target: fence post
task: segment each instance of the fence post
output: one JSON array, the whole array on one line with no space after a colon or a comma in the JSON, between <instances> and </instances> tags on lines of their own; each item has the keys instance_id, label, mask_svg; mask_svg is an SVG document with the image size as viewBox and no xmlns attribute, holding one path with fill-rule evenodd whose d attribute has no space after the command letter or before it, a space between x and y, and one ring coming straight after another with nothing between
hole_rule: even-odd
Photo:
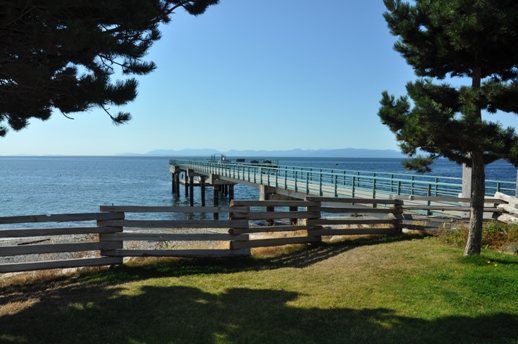
<instances>
[{"instance_id":1,"label":"fence post","mask_svg":"<svg viewBox=\"0 0 518 344\"><path fill-rule=\"evenodd\" d=\"M431 197L431 184L428 184L427 189L427 197ZM427 202L427 206L430 206L431 205L431 201L429 199ZM427 210L427 215L431 215L432 214L430 210Z\"/></svg>"},{"instance_id":2,"label":"fence post","mask_svg":"<svg viewBox=\"0 0 518 344\"><path fill-rule=\"evenodd\" d=\"M309 217L303 220L303 225L311 227L307 230L307 234L308 238L317 238L318 242L322 242L322 236L320 235L312 234L313 231L323 229L323 227L321 226L313 225L314 221L321 219L321 202L319 201L314 201L312 202L316 204L313 206L306 207L306 211L308 212L312 212L315 214L314 217Z\"/></svg>"},{"instance_id":3,"label":"fence post","mask_svg":"<svg viewBox=\"0 0 518 344\"><path fill-rule=\"evenodd\" d=\"M403 206L404 202L400 199L396 199L394 204L393 207L393 214L394 216L397 220L397 224L395 225L396 233L400 234L402 233L403 217Z\"/></svg>"},{"instance_id":4,"label":"fence post","mask_svg":"<svg viewBox=\"0 0 518 344\"><path fill-rule=\"evenodd\" d=\"M247 232L249 228L249 219L250 207L244 207L246 208L245 212L240 212L238 217L235 212L229 212L229 221L241 220L245 217L248 221L245 227L240 227L232 226L229 230L229 234L234 235L239 235ZM242 248L242 242L250 242L248 234L246 240L240 239L242 240L231 240L229 244L229 248L233 250L242 249L235 247L235 243L239 242ZM251 251L248 247L245 252L247 255L251 255ZM233 201L231 200L230 205L231 208L235 207Z\"/></svg>"},{"instance_id":5,"label":"fence post","mask_svg":"<svg viewBox=\"0 0 518 344\"><path fill-rule=\"evenodd\" d=\"M107 233L100 233L98 236L99 243L103 246L103 244L110 244L110 250L106 250L101 248L100 253L99 251L100 256L109 257L117 257L116 255L110 254L110 251L119 249L123 249L124 244L123 240L117 241L110 240L110 241L104 239L106 235L117 233L123 233L123 226L109 226L113 228L113 232ZM103 221L98 220L95 225L98 227L105 226ZM123 212L119 214L121 214L121 220L125 219L125 213ZM117 264L123 264L123 258L121 255L120 260ZM112 266L116 264L112 264Z\"/></svg>"}]
</instances>

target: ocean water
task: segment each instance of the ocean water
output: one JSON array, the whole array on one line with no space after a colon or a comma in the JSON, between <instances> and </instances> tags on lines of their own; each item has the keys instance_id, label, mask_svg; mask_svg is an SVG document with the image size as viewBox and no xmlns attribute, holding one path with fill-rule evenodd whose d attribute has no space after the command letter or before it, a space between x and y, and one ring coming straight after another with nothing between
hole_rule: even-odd
<instances>
[{"instance_id":1,"label":"ocean water","mask_svg":"<svg viewBox=\"0 0 518 344\"><path fill-rule=\"evenodd\" d=\"M180 198L175 198L171 192L171 174L169 170L169 157L0 157L0 216L7 216L97 212L102 205L180 206L189 204L182 191ZM402 168L400 159L348 158L278 158L280 165L347 170L398 173L410 173ZM487 179L507 181L516 181L516 168L504 161L497 161L486 168ZM448 177L462 177L462 167L447 160L440 159L434 163L432 175ZM235 185L235 199L257 199L259 195L257 188L241 185ZM195 189L195 203L200 204L199 191ZM211 206L212 198L209 191L206 205ZM228 199L221 198L220 205L228 205Z\"/></svg>"}]
</instances>

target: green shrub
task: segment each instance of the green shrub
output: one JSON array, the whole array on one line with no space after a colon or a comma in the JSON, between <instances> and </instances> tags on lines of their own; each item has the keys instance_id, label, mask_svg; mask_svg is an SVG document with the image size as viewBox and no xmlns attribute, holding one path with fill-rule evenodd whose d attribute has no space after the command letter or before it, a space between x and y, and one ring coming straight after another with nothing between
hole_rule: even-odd
<instances>
[{"instance_id":1,"label":"green shrub","mask_svg":"<svg viewBox=\"0 0 518 344\"><path fill-rule=\"evenodd\" d=\"M511 242L518 242L518 224L511 225L496 221L490 221L484 225L482 235L482 244L484 248L494 250L501 250L506 245ZM462 223L450 229L440 229L438 233L438 237L440 241L451 245L455 247L463 247L466 243L469 230L468 225Z\"/></svg>"},{"instance_id":2,"label":"green shrub","mask_svg":"<svg viewBox=\"0 0 518 344\"><path fill-rule=\"evenodd\" d=\"M439 241L446 243L455 247L461 247L465 246L469 230L467 226L463 224L460 224L452 228L445 228L439 229L438 235Z\"/></svg>"}]
</instances>

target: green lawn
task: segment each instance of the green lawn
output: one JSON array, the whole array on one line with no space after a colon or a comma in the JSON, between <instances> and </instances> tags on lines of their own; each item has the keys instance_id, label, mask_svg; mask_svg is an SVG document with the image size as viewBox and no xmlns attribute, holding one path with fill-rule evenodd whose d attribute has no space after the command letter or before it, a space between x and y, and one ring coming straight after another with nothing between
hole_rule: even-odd
<instances>
[{"instance_id":1,"label":"green lawn","mask_svg":"<svg viewBox=\"0 0 518 344\"><path fill-rule=\"evenodd\" d=\"M0 343L518 343L518 257L485 251L482 256L468 259L462 257L462 250L448 247L432 238L423 239L406 236L393 236L351 240L279 253L273 256L227 260L165 260L131 265L73 276L5 284L0 289Z\"/></svg>"}]
</instances>

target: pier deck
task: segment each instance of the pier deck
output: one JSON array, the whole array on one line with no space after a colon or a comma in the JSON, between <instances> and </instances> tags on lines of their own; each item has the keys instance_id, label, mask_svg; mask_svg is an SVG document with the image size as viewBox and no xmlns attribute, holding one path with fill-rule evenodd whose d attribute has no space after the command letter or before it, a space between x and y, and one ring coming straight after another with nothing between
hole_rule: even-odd
<instances>
[{"instance_id":1,"label":"pier deck","mask_svg":"<svg viewBox=\"0 0 518 344\"><path fill-rule=\"evenodd\" d=\"M307 196L318 196L348 198L386 198L403 196L449 197L458 197L462 192L462 178L458 178L412 174L401 174L381 172L341 170L337 169L320 169L303 167L281 166L269 163L268 164L239 162L206 160L170 160L170 170L173 175L173 190L175 181L180 179L180 174L200 179L206 185L210 184L217 189L221 188L233 190L234 184L244 184L260 189L261 199L303 199ZM510 182L486 180L486 196L492 196L497 192L515 193L516 183ZM175 190L178 194L179 183ZM187 187L190 183L185 185L185 178L183 184Z\"/></svg>"}]
</instances>

